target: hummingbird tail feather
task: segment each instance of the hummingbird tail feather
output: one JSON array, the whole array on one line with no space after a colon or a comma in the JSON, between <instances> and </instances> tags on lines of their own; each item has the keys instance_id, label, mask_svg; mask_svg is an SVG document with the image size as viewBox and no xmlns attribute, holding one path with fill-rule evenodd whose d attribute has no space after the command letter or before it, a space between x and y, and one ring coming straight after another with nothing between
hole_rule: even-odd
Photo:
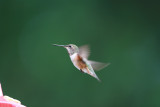
<instances>
[{"instance_id":1,"label":"hummingbird tail feather","mask_svg":"<svg viewBox=\"0 0 160 107\"><path fill-rule=\"evenodd\" d=\"M94 76L100 83L101 81L95 73L95 76Z\"/></svg>"},{"instance_id":2,"label":"hummingbird tail feather","mask_svg":"<svg viewBox=\"0 0 160 107\"><path fill-rule=\"evenodd\" d=\"M88 69L84 69L83 71L91 76L95 78L96 78L100 83L101 81L96 74L92 68L92 71L91 71Z\"/></svg>"}]
</instances>

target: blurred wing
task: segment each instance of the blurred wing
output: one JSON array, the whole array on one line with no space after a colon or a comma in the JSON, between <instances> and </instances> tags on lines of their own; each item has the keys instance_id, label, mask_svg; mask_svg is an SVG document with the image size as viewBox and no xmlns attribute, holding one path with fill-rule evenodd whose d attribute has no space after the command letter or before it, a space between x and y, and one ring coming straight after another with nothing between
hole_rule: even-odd
<instances>
[{"instance_id":1,"label":"blurred wing","mask_svg":"<svg viewBox=\"0 0 160 107\"><path fill-rule=\"evenodd\" d=\"M110 63L106 63L108 64L99 62L94 61L90 61L89 59L89 62L92 66L93 69L97 71L98 71L104 68L104 67L108 67L106 66L110 65Z\"/></svg>"},{"instance_id":2,"label":"blurred wing","mask_svg":"<svg viewBox=\"0 0 160 107\"><path fill-rule=\"evenodd\" d=\"M88 45L84 45L80 47L79 48L79 53L81 57L82 55L82 57L87 59L90 53L90 50Z\"/></svg>"}]
</instances>

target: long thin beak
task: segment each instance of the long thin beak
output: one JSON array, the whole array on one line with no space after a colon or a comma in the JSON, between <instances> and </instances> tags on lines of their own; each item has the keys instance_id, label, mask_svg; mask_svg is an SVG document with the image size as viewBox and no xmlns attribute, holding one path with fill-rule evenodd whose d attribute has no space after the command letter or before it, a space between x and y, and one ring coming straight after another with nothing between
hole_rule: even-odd
<instances>
[{"instance_id":1,"label":"long thin beak","mask_svg":"<svg viewBox=\"0 0 160 107\"><path fill-rule=\"evenodd\" d=\"M63 45L51 44L54 46L66 47L67 46Z\"/></svg>"}]
</instances>

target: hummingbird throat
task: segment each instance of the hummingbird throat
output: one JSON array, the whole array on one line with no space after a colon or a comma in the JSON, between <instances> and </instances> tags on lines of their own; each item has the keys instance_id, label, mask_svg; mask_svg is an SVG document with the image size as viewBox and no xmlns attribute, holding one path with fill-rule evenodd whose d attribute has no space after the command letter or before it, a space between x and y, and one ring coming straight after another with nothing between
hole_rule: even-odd
<instances>
[{"instance_id":1,"label":"hummingbird throat","mask_svg":"<svg viewBox=\"0 0 160 107\"><path fill-rule=\"evenodd\" d=\"M76 52L72 51L71 51L67 49L68 54L71 56Z\"/></svg>"},{"instance_id":2,"label":"hummingbird throat","mask_svg":"<svg viewBox=\"0 0 160 107\"><path fill-rule=\"evenodd\" d=\"M78 49L71 47L69 47L65 48L67 49L68 53L70 56L74 54L74 53L78 53L79 52Z\"/></svg>"}]
</instances>

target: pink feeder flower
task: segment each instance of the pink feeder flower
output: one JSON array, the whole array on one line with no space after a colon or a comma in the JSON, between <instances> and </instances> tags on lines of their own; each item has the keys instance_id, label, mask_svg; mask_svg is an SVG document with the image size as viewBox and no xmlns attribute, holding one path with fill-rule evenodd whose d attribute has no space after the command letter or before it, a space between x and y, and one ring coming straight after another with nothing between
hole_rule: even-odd
<instances>
[{"instance_id":1,"label":"pink feeder flower","mask_svg":"<svg viewBox=\"0 0 160 107\"><path fill-rule=\"evenodd\" d=\"M2 88L1 87L1 83L0 86L0 107L25 107L27 106L21 105L21 102L8 96L3 96Z\"/></svg>"}]
</instances>

